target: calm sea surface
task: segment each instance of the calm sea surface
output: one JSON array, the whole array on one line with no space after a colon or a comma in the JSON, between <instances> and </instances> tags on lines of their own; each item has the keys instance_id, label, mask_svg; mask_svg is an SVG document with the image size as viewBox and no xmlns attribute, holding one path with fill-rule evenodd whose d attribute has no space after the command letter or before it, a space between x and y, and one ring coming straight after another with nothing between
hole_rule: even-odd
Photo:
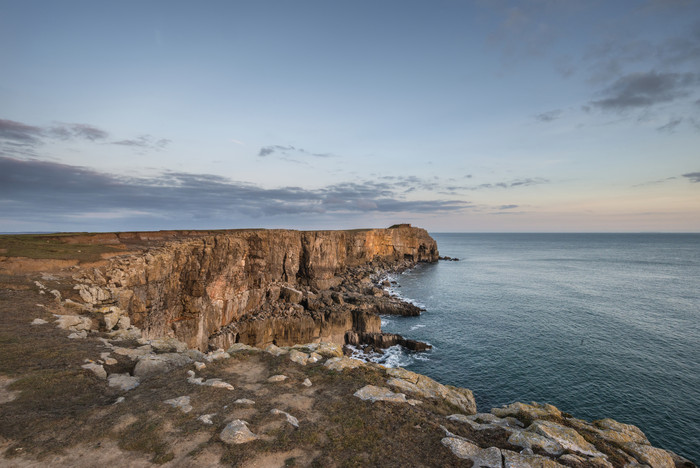
<instances>
[{"instance_id":1,"label":"calm sea surface","mask_svg":"<svg viewBox=\"0 0 700 468\"><path fill-rule=\"evenodd\" d=\"M607 417L639 426L654 445L672 450L696 462L700 461L700 234L433 234L442 255L460 257L460 261L421 265L397 277L393 292L426 308L420 317L383 317L383 330L432 343L435 349L423 354L407 354L393 349L387 364L398 364L446 383L473 389L480 412L515 401L546 402L587 421Z\"/></svg>"}]
</instances>

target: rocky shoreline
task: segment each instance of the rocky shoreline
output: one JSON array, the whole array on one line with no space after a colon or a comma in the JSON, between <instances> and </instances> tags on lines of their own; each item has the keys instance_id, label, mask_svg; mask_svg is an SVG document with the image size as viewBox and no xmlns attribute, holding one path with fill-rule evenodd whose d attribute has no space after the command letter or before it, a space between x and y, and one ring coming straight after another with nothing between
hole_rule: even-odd
<instances>
[{"instance_id":1,"label":"rocky shoreline","mask_svg":"<svg viewBox=\"0 0 700 468\"><path fill-rule=\"evenodd\" d=\"M548 404L517 403L479 413L470 390L448 386L413 372L347 358L344 343L380 348L397 344L418 350L427 345L381 332L378 314L418 315L421 309L388 296L383 275L412 267L419 261L437 261L437 249L414 228L402 226L402 233L364 231L343 236L336 233L319 237L344 242L345 253L317 268L325 242L314 244L320 235L289 235L288 240L299 239L296 269L288 259L296 247L284 254L263 246L266 236L259 231L195 236L173 243L140 239L137 252L103 262L66 268L64 263L50 271L3 272L0 264L2 329L0 355L0 464L32 466L38 462L59 466L91 466L108 462L139 466L408 466L567 467L695 467L691 461L651 445L639 428L607 419L587 423ZM266 273L238 276L252 260ZM227 317L227 309L244 312L227 323L206 324ZM260 251L280 260L261 263ZM197 317L188 317L195 305L204 306ZM154 326L154 318L165 319L168 327ZM198 321L199 326L183 328L178 323ZM222 278L228 279L229 291L219 285ZM386 241L405 243L397 249ZM164 294L166 299L159 304L152 301ZM171 295L177 286L186 294ZM233 253L244 253L242 264ZM320 256L309 253L315 244ZM360 238L362 248L352 253Z\"/></svg>"}]
</instances>

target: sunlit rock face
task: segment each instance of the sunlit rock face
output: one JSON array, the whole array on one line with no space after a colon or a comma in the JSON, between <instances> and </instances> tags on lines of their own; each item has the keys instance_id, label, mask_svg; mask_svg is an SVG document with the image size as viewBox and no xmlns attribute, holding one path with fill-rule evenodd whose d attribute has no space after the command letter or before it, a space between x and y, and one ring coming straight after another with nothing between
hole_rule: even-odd
<instances>
[{"instance_id":1,"label":"sunlit rock face","mask_svg":"<svg viewBox=\"0 0 700 468\"><path fill-rule=\"evenodd\" d=\"M346 331L378 333L379 321L375 315L379 311L396 308L398 314L403 312L399 302L376 293L371 277L379 272L410 267L419 262L435 262L439 255L436 243L425 230L404 225L386 229L339 231L244 230L200 233L161 233L162 241L149 244L137 252L113 258L108 263L85 274L81 279L93 305L115 305L126 312L133 325L140 328L146 338L174 337L193 347L204 350L211 346L225 348L236 342L259 346L271 344L281 345L317 341L344 342ZM117 234L117 236L139 236L143 242L153 241L146 233ZM406 314L416 314L406 306Z\"/></svg>"}]
</instances>

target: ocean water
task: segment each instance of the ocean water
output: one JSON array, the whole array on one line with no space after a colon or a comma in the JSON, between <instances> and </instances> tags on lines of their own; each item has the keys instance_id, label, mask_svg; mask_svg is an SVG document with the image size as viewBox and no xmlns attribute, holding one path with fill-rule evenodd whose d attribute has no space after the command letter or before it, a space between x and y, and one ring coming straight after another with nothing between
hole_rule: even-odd
<instances>
[{"instance_id":1,"label":"ocean water","mask_svg":"<svg viewBox=\"0 0 700 468\"><path fill-rule=\"evenodd\" d=\"M461 258L459 262L424 264L393 278L398 282L391 291L427 309L420 317L383 317L383 330L430 343L435 347L427 353L411 353L394 348L377 360L425 374L441 382L472 389L480 411L516 401L548 402L569 413L589 421L608 417L640 427L655 446L675 451L697 463L700 459L700 234L433 234L442 255Z\"/></svg>"}]
</instances>

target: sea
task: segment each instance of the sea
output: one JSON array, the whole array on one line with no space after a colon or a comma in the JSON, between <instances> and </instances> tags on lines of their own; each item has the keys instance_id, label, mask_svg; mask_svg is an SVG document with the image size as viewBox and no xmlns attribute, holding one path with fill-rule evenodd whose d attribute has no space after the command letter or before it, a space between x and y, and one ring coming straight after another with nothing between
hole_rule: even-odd
<instances>
[{"instance_id":1,"label":"sea","mask_svg":"<svg viewBox=\"0 0 700 468\"><path fill-rule=\"evenodd\" d=\"M516 401L549 403L576 417L590 421L607 417L640 427L653 445L673 451L696 463L700 462L700 234L432 234L442 255L460 259L420 265L392 278L391 293L425 308L419 317L382 316L382 330L432 344L433 350L417 354L395 347L372 359L390 366L401 366L444 383L472 389L480 412Z\"/></svg>"}]
</instances>

